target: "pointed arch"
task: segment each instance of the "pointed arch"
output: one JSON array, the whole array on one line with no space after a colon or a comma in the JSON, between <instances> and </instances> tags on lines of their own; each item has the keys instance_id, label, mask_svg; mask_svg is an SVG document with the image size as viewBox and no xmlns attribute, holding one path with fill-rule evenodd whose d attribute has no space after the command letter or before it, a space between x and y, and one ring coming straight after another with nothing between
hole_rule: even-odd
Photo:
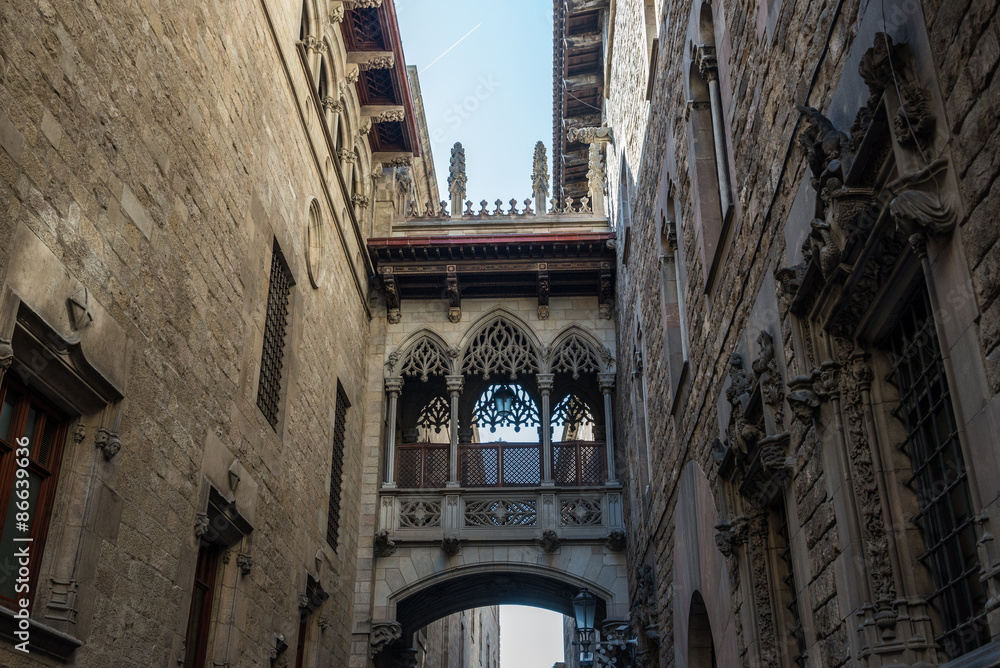
<instances>
[{"instance_id":1,"label":"pointed arch","mask_svg":"<svg viewBox=\"0 0 1000 668\"><path fill-rule=\"evenodd\" d=\"M454 362L448 345L440 335L429 329L422 329L409 335L389 357L387 369L393 375L413 377L425 382L431 375L448 375L454 373Z\"/></svg>"},{"instance_id":2,"label":"pointed arch","mask_svg":"<svg viewBox=\"0 0 1000 668\"><path fill-rule=\"evenodd\" d=\"M537 373L541 370L539 353L541 347L533 330L517 315L505 308L498 307L485 315L467 331L461 349L461 373L468 375L480 375L486 381L494 375L504 375L515 381L519 375Z\"/></svg>"},{"instance_id":3,"label":"pointed arch","mask_svg":"<svg viewBox=\"0 0 1000 668\"><path fill-rule=\"evenodd\" d=\"M570 373L574 379L578 379L580 374L590 372L602 373L614 371L614 359L608 349L591 333L577 325L573 324L563 329L554 339L550 347L550 352L544 364L546 370L553 373L566 372Z\"/></svg>"}]
</instances>

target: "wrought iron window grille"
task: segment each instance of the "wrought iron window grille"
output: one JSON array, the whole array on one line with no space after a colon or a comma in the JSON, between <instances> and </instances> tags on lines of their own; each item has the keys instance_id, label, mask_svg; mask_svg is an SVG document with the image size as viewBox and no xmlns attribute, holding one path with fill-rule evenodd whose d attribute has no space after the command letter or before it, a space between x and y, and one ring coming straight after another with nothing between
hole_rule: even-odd
<instances>
[{"instance_id":1,"label":"wrought iron window grille","mask_svg":"<svg viewBox=\"0 0 1000 668\"><path fill-rule=\"evenodd\" d=\"M893 413L904 425L906 437L900 448L911 460L912 474L905 484L915 492L920 510L915 520L924 535L926 550L919 558L931 571L936 589L928 599L939 612L943 629L936 638L950 658L955 658L987 643L990 638L985 609L986 597L980 578L980 565L977 557L973 510L967 476L940 347L926 289L921 287L887 339L892 367L890 378L899 395L899 404Z\"/></svg>"},{"instance_id":2,"label":"wrought iron window grille","mask_svg":"<svg viewBox=\"0 0 1000 668\"><path fill-rule=\"evenodd\" d=\"M285 344L291 287L294 283L277 242L274 242L266 311L257 399L258 406L272 428L277 429L281 387L283 355Z\"/></svg>"}]
</instances>

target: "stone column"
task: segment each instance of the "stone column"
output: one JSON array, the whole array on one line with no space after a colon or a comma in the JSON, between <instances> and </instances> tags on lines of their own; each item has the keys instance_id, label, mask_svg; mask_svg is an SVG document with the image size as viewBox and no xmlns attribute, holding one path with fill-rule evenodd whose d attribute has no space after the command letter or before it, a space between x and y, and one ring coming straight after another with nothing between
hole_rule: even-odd
<instances>
[{"instance_id":1,"label":"stone column","mask_svg":"<svg viewBox=\"0 0 1000 668\"><path fill-rule=\"evenodd\" d=\"M446 487L459 487L458 470L458 445L459 407L459 399L464 387L464 375L447 375L446 380L447 388L451 398L450 441L449 464L449 478Z\"/></svg>"},{"instance_id":2,"label":"stone column","mask_svg":"<svg viewBox=\"0 0 1000 668\"><path fill-rule=\"evenodd\" d=\"M550 395L552 390L554 374L537 374L538 387L541 394L540 428L542 455L542 478L541 485L546 486L553 486L552 471L553 458L552 453L550 402Z\"/></svg>"},{"instance_id":3,"label":"stone column","mask_svg":"<svg viewBox=\"0 0 1000 668\"><path fill-rule=\"evenodd\" d=\"M724 116L721 101L721 95L715 46L699 45L697 53L697 58L700 75L706 80L709 88L713 133L721 211L724 220L727 216L729 210L732 205L731 188L729 180L728 161L724 128Z\"/></svg>"},{"instance_id":4,"label":"stone column","mask_svg":"<svg viewBox=\"0 0 1000 668\"><path fill-rule=\"evenodd\" d=\"M615 468L614 453L614 441L613 420L612 416L613 410L611 394L615 383L615 373L600 373L598 376L599 385L604 397L605 424L606 440L607 482L610 484L618 484Z\"/></svg>"},{"instance_id":5,"label":"stone column","mask_svg":"<svg viewBox=\"0 0 1000 668\"><path fill-rule=\"evenodd\" d=\"M387 417L385 447L385 466L383 488L395 488L395 442L397 402L404 381L401 377L385 378L385 391L387 395Z\"/></svg>"}]
</instances>

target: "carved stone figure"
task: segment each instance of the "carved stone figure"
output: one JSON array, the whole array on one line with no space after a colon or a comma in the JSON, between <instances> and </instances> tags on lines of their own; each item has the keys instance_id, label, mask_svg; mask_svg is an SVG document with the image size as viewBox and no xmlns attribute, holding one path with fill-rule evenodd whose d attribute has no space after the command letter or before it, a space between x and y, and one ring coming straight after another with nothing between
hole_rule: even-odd
<instances>
[{"instance_id":1,"label":"carved stone figure","mask_svg":"<svg viewBox=\"0 0 1000 668\"><path fill-rule=\"evenodd\" d=\"M557 551L560 544L560 540L557 534L554 530L549 529L544 531L538 541L538 543L545 553L553 553Z\"/></svg>"},{"instance_id":2,"label":"carved stone figure","mask_svg":"<svg viewBox=\"0 0 1000 668\"><path fill-rule=\"evenodd\" d=\"M612 128L608 127L587 127L585 128L576 128L571 130L568 134L568 140L571 142L577 142L590 144L597 143L607 143L613 141Z\"/></svg>"},{"instance_id":3,"label":"carved stone figure","mask_svg":"<svg viewBox=\"0 0 1000 668\"><path fill-rule=\"evenodd\" d=\"M444 553L449 556L456 556L461 550L461 545L459 537L455 535L446 535L441 542L441 548Z\"/></svg>"},{"instance_id":4,"label":"carved stone figure","mask_svg":"<svg viewBox=\"0 0 1000 668\"><path fill-rule=\"evenodd\" d=\"M808 126L799 136L799 143L805 149L810 167L813 174L813 186L819 192L830 177L842 178L841 162L851 142L846 134L836 129L830 120L813 107L797 105L797 109L804 115Z\"/></svg>"},{"instance_id":5,"label":"carved stone figure","mask_svg":"<svg viewBox=\"0 0 1000 668\"><path fill-rule=\"evenodd\" d=\"M615 530L610 533L605 540L605 544L608 549L616 552L620 552L624 550L626 546L626 535L624 531L620 530Z\"/></svg>"},{"instance_id":6,"label":"carved stone figure","mask_svg":"<svg viewBox=\"0 0 1000 668\"><path fill-rule=\"evenodd\" d=\"M373 548L375 557L378 558L391 556L396 550L396 543L389 538L388 530L380 530L375 535Z\"/></svg>"},{"instance_id":7,"label":"carved stone figure","mask_svg":"<svg viewBox=\"0 0 1000 668\"><path fill-rule=\"evenodd\" d=\"M370 649L369 653L370 657L374 657L386 647L397 640L402 637L402 627L397 621L379 621L372 623L369 639Z\"/></svg>"}]
</instances>

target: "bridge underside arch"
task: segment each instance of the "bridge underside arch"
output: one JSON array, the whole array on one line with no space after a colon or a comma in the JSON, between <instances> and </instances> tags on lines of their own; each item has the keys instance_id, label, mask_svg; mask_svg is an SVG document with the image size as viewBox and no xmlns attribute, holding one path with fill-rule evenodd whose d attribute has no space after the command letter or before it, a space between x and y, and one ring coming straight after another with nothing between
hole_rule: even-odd
<instances>
[{"instance_id":1,"label":"bridge underside arch","mask_svg":"<svg viewBox=\"0 0 1000 668\"><path fill-rule=\"evenodd\" d=\"M404 634L413 632L443 617L466 609L498 605L523 605L543 608L568 616L573 616L572 598L582 589L579 583L560 580L540 574L514 571L491 571L474 573L435 583L400 600L396 608L396 619L402 627ZM607 604L602 596L604 592L596 591L598 602L596 619L599 626L607 617Z\"/></svg>"}]
</instances>

